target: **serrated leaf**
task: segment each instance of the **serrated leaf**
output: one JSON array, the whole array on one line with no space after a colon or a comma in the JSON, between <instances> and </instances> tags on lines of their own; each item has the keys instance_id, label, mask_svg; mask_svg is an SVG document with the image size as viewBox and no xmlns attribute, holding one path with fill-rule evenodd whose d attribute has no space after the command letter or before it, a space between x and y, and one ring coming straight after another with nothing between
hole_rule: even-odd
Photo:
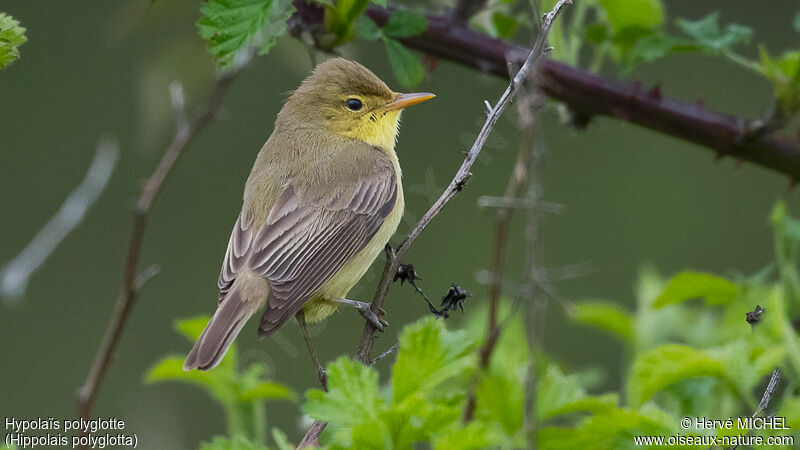
<instances>
[{"instance_id":1,"label":"serrated leaf","mask_svg":"<svg viewBox=\"0 0 800 450\"><path fill-rule=\"evenodd\" d=\"M199 450L269 450L266 446L253 442L241 435L237 435L231 438L220 436L214 437L211 442L204 442L200 444Z\"/></svg>"},{"instance_id":2,"label":"serrated leaf","mask_svg":"<svg viewBox=\"0 0 800 450\"><path fill-rule=\"evenodd\" d=\"M415 36L423 32L427 27L427 20L425 16L414 12L402 10L397 10L392 12L386 24L383 28L383 32L386 36L394 38L399 38Z\"/></svg>"},{"instance_id":3,"label":"serrated leaf","mask_svg":"<svg viewBox=\"0 0 800 450\"><path fill-rule=\"evenodd\" d=\"M197 23L198 28L201 36L209 41L209 52L215 56L221 67L230 67L236 52L248 46L253 45L258 46L260 54L266 54L274 45L278 38L286 33L286 22L295 10L291 0L208 0L200 9L203 16Z\"/></svg>"},{"instance_id":4,"label":"serrated leaf","mask_svg":"<svg viewBox=\"0 0 800 450\"><path fill-rule=\"evenodd\" d=\"M626 343L630 343L634 340L633 323L633 319L630 313L614 304L607 302L583 302L575 306L572 318L576 321L585 325L594 327L611 333Z\"/></svg>"},{"instance_id":5,"label":"serrated leaf","mask_svg":"<svg viewBox=\"0 0 800 450\"><path fill-rule=\"evenodd\" d=\"M661 58L669 54L684 53L689 52L698 51L702 48L686 39L669 36L662 33L656 33L637 40L629 51L625 54L623 63L627 70L630 70L637 65L643 63L651 62Z\"/></svg>"},{"instance_id":6,"label":"serrated leaf","mask_svg":"<svg viewBox=\"0 0 800 450\"><path fill-rule=\"evenodd\" d=\"M417 57L396 40L389 38L385 38L384 41L390 63L396 78L404 87L414 87L422 81L425 71L423 65Z\"/></svg>"},{"instance_id":7,"label":"serrated leaf","mask_svg":"<svg viewBox=\"0 0 800 450\"><path fill-rule=\"evenodd\" d=\"M718 22L719 16L719 12L714 12L703 18L696 21L691 21L680 18L675 22L682 31L695 40L695 42L709 49L718 51L729 50L735 45L739 43L747 43L752 35L752 29L736 24L729 24L721 31Z\"/></svg>"},{"instance_id":8,"label":"serrated leaf","mask_svg":"<svg viewBox=\"0 0 800 450\"><path fill-rule=\"evenodd\" d=\"M378 39L383 35L381 30L376 23L367 17L362 15L357 18L355 22L355 32L357 37L370 41L374 41Z\"/></svg>"},{"instance_id":9,"label":"serrated leaf","mask_svg":"<svg viewBox=\"0 0 800 450\"><path fill-rule=\"evenodd\" d=\"M709 305L721 305L729 303L736 298L738 291L737 285L723 278L708 273L690 272L681 272L674 276L669 282L661 295L655 300L653 307L657 309L667 305L680 303L690 299L701 298Z\"/></svg>"},{"instance_id":10,"label":"serrated leaf","mask_svg":"<svg viewBox=\"0 0 800 450\"><path fill-rule=\"evenodd\" d=\"M463 427L453 427L445 432L435 436L433 443L433 448L437 450L476 450L496 447L501 438L496 431L492 430L487 424L478 421L474 421Z\"/></svg>"},{"instance_id":11,"label":"serrated leaf","mask_svg":"<svg viewBox=\"0 0 800 450\"><path fill-rule=\"evenodd\" d=\"M671 344L655 348L638 356L633 366L631 375L628 381L628 399L630 404L637 407L650 399L655 393L671 385L690 378L701 377L724 377L724 371L722 363L705 352L683 345Z\"/></svg>"},{"instance_id":12,"label":"serrated leaf","mask_svg":"<svg viewBox=\"0 0 800 450\"><path fill-rule=\"evenodd\" d=\"M26 28L19 26L19 21L4 13L0 13L0 68L1 70L20 58L20 53L18 47L28 41L25 35Z\"/></svg>"},{"instance_id":13,"label":"serrated leaf","mask_svg":"<svg viewBox=\"0 0 800 450\"><path fill-rule=\"evenodd\" d=\"M328 365L327 369L328 379L328 391L313 389L306 392L307 401L302 408L303 412L315 419L345 425L357 425L376 415L379 408L383 401L378 392L378 375L375 370L353 361L346 357L341 357Z\"/></svg>"},{"instance_id":14,"label":"serrated leaf","mask_svg":"<svg viewBox=\"0 0 800 450\"><path fill-rule=\"evenodd\" d=\"M392 369L393 395L392 400L394 404L398 404L413 393L424 393L436 388L445 381L463 372L474 363L473 356L467 351L472 344L463 330L450 332L444 326L444 321L438 321L428 317L406 327L399 338L398 357Z\"/></svg>"},{"instance_id":15,"label":"serrated leaf","mask_svg":"<svg viewBox=\"0 0 800 450\"><path fill-rule=\"evenodd\" d=\"M615 33L627 27L639 27L647 29L654 29L663 24L664 18L663 7L660 0L600 0L600 4L605 11L609 21Z\"/></svg>"}]
</instances>

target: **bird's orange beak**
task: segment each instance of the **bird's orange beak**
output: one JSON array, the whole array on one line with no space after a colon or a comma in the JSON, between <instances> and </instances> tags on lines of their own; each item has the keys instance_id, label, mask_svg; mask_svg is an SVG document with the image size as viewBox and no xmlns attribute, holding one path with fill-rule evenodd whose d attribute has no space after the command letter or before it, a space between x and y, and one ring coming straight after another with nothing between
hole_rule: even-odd
<instances>
[{"instance_id":1,"label":"bird's orange beak","mask_svg":"<svg viewBox=\"0 0 800 450\"><path fill-rule=\"evenodd\" d=\"M405 108L426 101L435 97L435 95L431 93L413 93L405 94L401 93L396 96L394 100L385 106L385 110L396 110Z\"/></svg>"}]
</instances>

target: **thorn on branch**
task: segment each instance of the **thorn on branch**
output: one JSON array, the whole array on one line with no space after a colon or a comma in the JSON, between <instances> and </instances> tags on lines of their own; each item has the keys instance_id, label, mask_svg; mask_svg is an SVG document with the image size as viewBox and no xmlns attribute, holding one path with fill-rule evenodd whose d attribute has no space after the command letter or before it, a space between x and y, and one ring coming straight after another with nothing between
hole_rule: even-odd
<instances>
[{"instance_id":1,"label":"thorn on branch","mask_svg":"<svg viewBox=\"0 0 800 450\"><path fill-rule=\"evenodd\" d=\"M543 54L547 54L553 51L554 49L554 47L550 46L548 46L543 49Z\"/></svg>"},{"instance_id":2,"label":"thorn on branch","mask_svg":"<svg viewBox=\"0 0 800 450\"><path fill-rule=\"evenodd\" d=\"M647 92L647 96L658 101L659 101L663 98L662 97L659 85L655 85L651 90Z\"/></svg>"},{"instance_id":3,"label":"thorn on branch","mask_svg":"<svg viewBox=\"0 0 800 450\"><path fill-rule=\"evenodd\" d=\"M490 116L493 112L493 108L489 102L488 100L484 100L485 107L487 108L486 114ZM512 82L513 84L513 81Z\"/></svg>"},{"instance_id":4,"label":"thorn on branch","mask_svg":"<svg viewBox=\"0 0 800 450\"><path fill-rule=\"evenodd\" d=\"M458 180L455 184L455 188L454 188L456 192L461 192L470 178L471 178L472 174L471 172L468 172L462 179Z\"/></svg>"}]
</instances>

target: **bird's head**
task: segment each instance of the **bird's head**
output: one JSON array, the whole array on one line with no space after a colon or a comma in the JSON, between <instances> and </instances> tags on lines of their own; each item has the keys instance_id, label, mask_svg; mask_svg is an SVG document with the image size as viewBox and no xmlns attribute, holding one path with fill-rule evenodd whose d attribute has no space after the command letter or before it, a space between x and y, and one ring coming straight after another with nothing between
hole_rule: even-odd
<instances>
[{"instance_id":1,"label":"bird's head","mask_svg":"<svg viewBox=\"0 0 800 450\"><path fill-rule=\"evenodd\" d=\"M398 129L400 114L404 108L431 99L435 95L428 93L403 94L394 92L379 78L361 64L341 58L333 58L318 65L312 73L290 97L280 114L279 120L283 119L290 120L300 126L322 126L329 131L347 137L361 140L373 145L378 145L388 150L393 149Z\"/></svg>"}]
</instances>

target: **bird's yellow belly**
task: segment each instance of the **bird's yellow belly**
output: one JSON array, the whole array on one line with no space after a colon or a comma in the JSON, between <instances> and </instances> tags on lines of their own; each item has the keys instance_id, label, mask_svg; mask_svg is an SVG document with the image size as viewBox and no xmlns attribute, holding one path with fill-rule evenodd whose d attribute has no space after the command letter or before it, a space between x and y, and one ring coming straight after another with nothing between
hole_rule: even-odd
<instances>
[{"instance_id":1,"label":"bird's yellow belly","mask_svg":"<svg viewBox=\"0 0 800 450\"><path fill-rule=\"evenodd\" d=\"M358 253L353 257L329 280L322 286L316 295L303 306L307 323L317 323L330 315L338 308L339 304L328 299L345 298L349 292L368 270L378 255L382 253L386 245L397 229L404 210L404 197L399 172L398 175L398 194L396 206L388 216L371 241ZM365 302L370 299L360 299Z\"/></svg>"}]
</instances>

